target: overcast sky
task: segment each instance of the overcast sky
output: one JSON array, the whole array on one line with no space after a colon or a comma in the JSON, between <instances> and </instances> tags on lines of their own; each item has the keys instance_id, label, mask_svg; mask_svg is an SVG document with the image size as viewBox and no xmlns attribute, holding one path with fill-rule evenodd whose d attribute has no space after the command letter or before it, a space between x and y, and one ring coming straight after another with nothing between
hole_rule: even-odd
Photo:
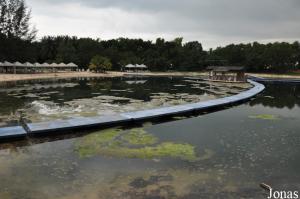
<instances>
[{"instance_id":1,"label":"overcast sky","mask_svg":"<svg viewBox=\"0 0 300 199\"><path fill-rule=\"evenodd\" d=\"M80 37L88 37L105 39L109 39L121 37L136 38L142 38L148 40L155 40L155 38L160 37L170 40L176 37L184 37L184 41L188 41L197 40L202 43L205 49L218 46L223 46L227 44L234 43L258 41L262 42L275 41L291 41L300 40L300 0L27 0L27 4L32 10L32 21L36 26L39 31L38 38L47 35L72 35Z\"/></svg>"}]
</instances>

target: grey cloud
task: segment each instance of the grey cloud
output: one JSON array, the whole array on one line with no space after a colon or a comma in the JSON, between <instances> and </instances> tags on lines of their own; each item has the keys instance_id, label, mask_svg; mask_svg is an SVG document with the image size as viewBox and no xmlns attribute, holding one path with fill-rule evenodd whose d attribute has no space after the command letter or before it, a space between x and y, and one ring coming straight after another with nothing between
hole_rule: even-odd
<instances>
[{"instance_id":1,"label":"grey cloud","mask_svg":"<svg viewBox=\"0 0 300 199\"><path fill-rule=\"evenodd\" d=\"M174 0L28 0L57 4L63 4L78 3L83 6L94 8L115 8L123 10L127 12L148 14L157 19L157 23L143 31L145 32L163 32L177 34L183 33L197 35L205 34L214 37L232 38L257 40L283 38L287 39L300 37L300 0L184 0L180 1Z\"/></svg>"},{"instance_id":2,"label":"grey cloud","mask_svg":"<svg viewBox=\"0 0 300 199\"><path fill-rule=\"evenodd\" d=\"M171 12L180 15L197 17L208 17L212 19L220 19L221 16L224 19L236 19L240 18L244 19L246 18L256 20L270 21L275 20L282 20L289 19L300 16L299 7L300 9L300 0L184 0L180 1L174 0L41 0L39 1L49 2L57 4L64 3L79 3L86 6L102 8L117 8L129 11L140 12Z\"/></svg>"}]
</instances>

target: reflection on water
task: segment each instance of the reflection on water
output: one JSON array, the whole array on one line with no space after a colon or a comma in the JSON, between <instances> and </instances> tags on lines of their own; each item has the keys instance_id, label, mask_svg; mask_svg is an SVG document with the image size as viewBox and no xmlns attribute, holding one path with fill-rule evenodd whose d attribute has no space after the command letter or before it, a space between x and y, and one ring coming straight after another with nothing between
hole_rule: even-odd
<instances>
[{"instance_id":1,"label":"reflection on water","mask_svg":"<svg viewBox=\"0 0 300 199\"><path fill-rule=\"evenodd\" d=\"M263 182L269 184L277 190L300 190L300 136L299 131L300 108L296 99L299 94L299 85L292 85L296 92L288 97L295 103L288 107L271 107L265 104L265 100L282 101L283 97L278 94L277 89L284 89L286 85L276 85L276 89L270 84L265 92L249 103L234 108L197 117L185 118L160 124L147 124L137 128L120 130L112 136L106 130L83 135L62 140L43 140L31 139L18 143L0 145L0 199L12 198L49 199L55 198L62 199L102 199L112 198L116 199L131 198L137 199L162 198L190 199L199 198L267 198L266 194L258 185ZM132 149L138 147L153 146L166 142L180 144L187 144L194 147L194 152L198 159L191 161L177 156L167 155L148 158L121 156L112 153L108 155L97 151L106 148L105 150L120 146ZM88 156L81 156L78 152L78 146L89 146L88 150L92 149L98 152ZM272 117L276 115L276 119L269 119ZM281 102L272 102L277 105Z\"/></svg>"},{"instance_id":2,"label":"reflection on water","mask_svg":"<svg viewBox=\"0 0 300 199\"><path fill-rule=\"evenodd\" d=\"M292 109L300 106L300 88L299 84L292 84L284 83L286 84L280 83L275 83L271 84L268 84L265 93L265 97L263 98L258 99L252 102L251 105L255 105L262 104L263 106L267 106L273 108L285 108Z\"/></svg>"},{"instance_id":3,"label":"reflection on water","mask_svg":"<svg viewBox=\"0 0 300 199\"><path fill-rule=\"evenodd\" d=\"M207 100L230 95L235 94L249 87L249 84L231 84L211 83L205 82L200 79L180 78L160 78L156 77L146 78L123 78L82 78L62 80L35 80L27 82L20 82L14 83L10 82L0 84L0 126L12 125L18 122L22 117L25 120L33 122L46 121L58 119L64 119L72 117L88 117L100 115L110 115L119 112L127 112L165 106L170 106Z\"/></svg>"}]
</instances>

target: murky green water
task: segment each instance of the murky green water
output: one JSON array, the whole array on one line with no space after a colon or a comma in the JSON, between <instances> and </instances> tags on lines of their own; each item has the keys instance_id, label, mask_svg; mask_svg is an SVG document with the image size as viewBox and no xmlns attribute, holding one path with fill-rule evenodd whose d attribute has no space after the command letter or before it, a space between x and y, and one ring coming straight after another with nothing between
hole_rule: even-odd
<instances>
[{"instance_id":1,"label":"murky green water","mask_svg":"<svg viewBox=\"0 0 300 199\"><path fill-rule=\"evenodd\" d=\"M147 123L142 126L125 129L120 128L94 132L76 137L72 135L55 139L32 139L17 143L0 145L0 198L61 199L136 198L141 199L148 198L178 198L182 199L205 198L267 198L266 193L259 187L260 183L264 182L279 190L300 190L300 85L292 84L267 84L265 92L251 102L225 110L200 116L158 124ZM167 143L168 147L160 147Z\"/></svg>"},{"instance_id":2,"label":"murky green water","mask_svg":"<svg viewBox=\"0 0 300 199\"><path fill-rule=\"evenodd\" d=\"M0 83L0 126L7 126L16 124L21 118L30 122L36 122L53 120L58 119L65 119L73 117L88 117L100 115L110 115L119 112L127 112L165 106L170 106L194 102L203 101L234 94L250 86L246 84L241 85L237 84L230 85L204 82L200 79L190 78L160 78L156 77L148 78L123 78L88 78L57 80L39 80L24 82L10 83Z\"/></svg>"}]
</instances>

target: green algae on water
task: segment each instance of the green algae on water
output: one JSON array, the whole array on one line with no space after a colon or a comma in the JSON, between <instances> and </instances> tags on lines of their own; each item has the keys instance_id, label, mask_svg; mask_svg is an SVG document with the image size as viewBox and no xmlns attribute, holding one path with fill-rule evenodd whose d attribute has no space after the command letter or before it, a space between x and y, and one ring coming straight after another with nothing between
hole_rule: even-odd
<instances>
[{"instance_id":1,"label":"green algae on water","mask_svg":"<svg viewBox=\"0 0 300 199\"><path fill-rule=\"evenodd\" d=\"M170 142L166 142L158 145L157 146L140 148L134 149L130 148L124 149L122 153L120 153L121 157L125 157L136 158L150 159L164 157L169 157L178 158L186 160L196 160L197 158L195 152L194 147L188 144L178 144Z\"/></svg>"},{"instance_id":2,"label":"green algae on water","mask_svg":"<svg viewBox=\"0 0 300 199\"><path fill-rule=\"evenodd\" d=\"M153 123L151 122L147 122L143 123L143 128L147 128L148 127L153 126Z\"/></svg>"},{"instance_id":3,"label":"green algae on water","mask_svg":"<svg viewBox=\"0 0 300 199\"><path fill-rule=\"evenodd\" d=\"M123 131L120 129L110 129L103 131L97 132L86 136L76 143L76 150L80 157L84 158L99 155L111 157L130 158L150 159L167 157L174 158L179 158L184 160L193 161L197 160L198 158L195 151L195 147L189 144L182 144L170 142L166 142L158 143L158 138L148 133L144 129L138 128L127 131Z\"/></svg>"},{"instance_id":4,"label":"green algae on water","mask_svg":"<svg viewBox=\"0 0 300 199\"><path fill-rule=\"evenodd\" d=\"M113 140L120 135L121 131L120 129L109 129L107 130L100 132L102 133L97 132L84 137L81 142L77 143L76 149L78 152L80 157L86 157L93 156L97 150L99 150L108 146L112 147L113 144L115 146L119 143Z\"/></svg>"},{"instance_id":5,"label":"green algae on water","mask_svg":"<svg viewBox=\"0 0 300 199\"><path fill-rule=\"evenodd\" d=\"M270 120L279 120L279 117L276 115L266 114L263 114L259 115L249 116L249 118L254 119Z\"/></svg>"},{"instance_id":6,"label":"green algae on water","mask_svg":"<svg viewBox=\"0 0 300 199\"><path fill-rule=\"evenodd\" d=\"M177 120L183 120L189 118L185 116L175 116L173 117L172 118L172 119Z\"/></svg>"},{"instance_id":7,"label":"green algae on water","mask_svg":"<svg viewBox=\"0 0 300 199\"><path fill-rule=\"evenodd\" d=\"M163 143L156 146L150 147L135 148L119 147L112 147L98 148L99 150L93 152L93 154L88 154L88 156L97 155L120 157L133 158L147 159L160 158L166 157L179 158L185 160L194 161L192 160L197 160L193 146L186 144L164 143Z\"/></svg>"},{"instance_id":8,"label":"green algae on water","mask_svg":"<svg viewBox=\"0 0 300 199\"><path fill-rule=\"evenodd\" d=\"M127 141L129 144L136 145L151 145L157 143L157 138L151 134L147 133L144 129L140 128L135 128L137 129L132 129L129 133L124 136L123 139Z\"/></svg>"}]
</instances>

